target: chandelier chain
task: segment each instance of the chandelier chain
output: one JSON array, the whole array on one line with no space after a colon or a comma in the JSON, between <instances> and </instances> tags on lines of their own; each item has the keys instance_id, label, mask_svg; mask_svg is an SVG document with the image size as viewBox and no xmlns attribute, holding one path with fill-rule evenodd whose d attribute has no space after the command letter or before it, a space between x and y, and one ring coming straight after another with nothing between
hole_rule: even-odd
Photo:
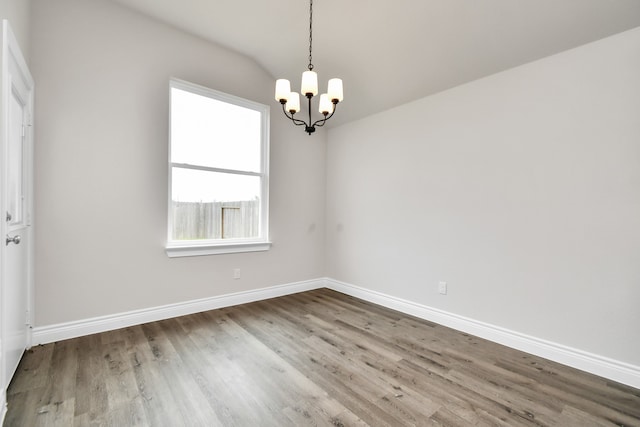
<instances>
[{"instance_id":1,"label":"chandelier chain","mask_svg":"<svg viewBox=\"0 0 640 427\"><path fill-rule=\"evenodd\" d=\"M313 8L312 10L313 4L313 0L310 0L309 25L309 62L308 69L311 71L314 67L312 63L312 28Z\"/></svg>"}]
</instances>

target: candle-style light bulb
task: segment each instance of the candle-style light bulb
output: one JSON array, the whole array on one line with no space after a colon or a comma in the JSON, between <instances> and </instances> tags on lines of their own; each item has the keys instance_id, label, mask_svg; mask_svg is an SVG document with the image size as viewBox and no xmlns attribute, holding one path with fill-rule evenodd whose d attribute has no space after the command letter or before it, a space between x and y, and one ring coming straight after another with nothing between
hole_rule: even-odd
<instances>
[{"instance_id":1,"label":"candle-style light bulb","mask_svg":"<svg viewBox=\"0 0 640 427\"><path fill-rule=\"evenodd\" d=\"M279 102L287 101L290 93L291 93L290 84L289 80L285 79L279 79L276 81L275 94L275 100Z\"/></svg>"},{"instance_id":2,"label":"candle-style light bulb","mask_svg":"<svg viewBox=\"0 0 640 427\"><path fill-rule=\"evenodd\" d=\"M310 94L313 96L317 95L318 92L317 73L313 71L309 70L302 73L301 92L302 95L307 96Z\"/></svg>"},{"instance_id":3,"label":"candle-style light bulb","mask_svg":"<svg viewBox=\"0 0 640 427\"><path fill-rule=\"evenodd\" d=\"M300 95L296 92L290 92L287 103L286 102L285 109L288 111L292 114L294 114L300 111Z\"/></svg>"},{"instance_id":4,"label":"candle-style light bulb","mask_svg":"<svg viewBox=\"0 0 640 427\"><path fill-rule=\"evenodd\" d=\"M339 102L343 100L343 87L342 80L338 78L333 78L328 81L328 89L327 93L329 98L332 102L336 100Z\"/></svg>"},{"instance_id":5,"label":"candle-style light bulb","mask_svg":"<svg viewBox=\"0 0 640 427\"><path fill-rule=\"evenodd\" d=\"M320 96L319 108L319 112L324 115L327 115L332 113L334 107L328 96L329 95L325 93Z\"/></svg>"}]
</instances>

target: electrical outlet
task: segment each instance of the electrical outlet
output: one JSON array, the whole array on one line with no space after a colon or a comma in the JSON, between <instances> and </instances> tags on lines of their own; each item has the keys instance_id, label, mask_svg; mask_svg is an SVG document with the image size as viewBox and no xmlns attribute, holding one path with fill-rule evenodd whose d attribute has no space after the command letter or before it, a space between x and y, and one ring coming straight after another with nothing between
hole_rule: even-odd
<instances>
[{"instance_id":1,"label":"electrical outlet","mask_svg":"<svg viewBox=\"0 0 640 427\"><path fill-rule=\"evenodd\" d=\"M441 281L440 281L438 285L438 290L440 294L445 295L447 294L447 282Z\"/></svg>"},{"instance_id":2,"label":"electrical outlet","mask_svg":"<svg viewBox=\"0 0 640 427\"><path fill-rule=\"evenodd\" d=\"M240 279L241 277L241 269L239 268L235 268L233 272L233 278L236 279Z\"/></svg>"}]
</instances>

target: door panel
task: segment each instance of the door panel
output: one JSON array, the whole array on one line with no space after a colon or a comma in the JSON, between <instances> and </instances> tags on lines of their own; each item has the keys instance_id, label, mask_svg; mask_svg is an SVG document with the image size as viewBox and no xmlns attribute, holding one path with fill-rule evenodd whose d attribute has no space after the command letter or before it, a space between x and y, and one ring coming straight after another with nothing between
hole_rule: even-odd
<instances>
[{"instance_id":1,"label":"door panel","mask_svg":"<svg viewBox=\"0 0 640 427\"><path fill-rule=\"evenodd\" d=\"M23 353L27 346L27 283L28 277L27 270L28 266L27 257L29 236L27 234L29 229L25 228L11 233L12 236L19 235L22 241L18 244L11 243L7 245L6 259L6 271L5 278L7 286L5 286L4 299L8 304L3 304L4 324L4 339L5 377L8 383L14 374Z\"/></svg>"},{"instance_id":2,"label":"door panel","mask_svg":"<svg viewBox=\"0 0 640 427\"><path fill-rule=\"evenodd\" d=\"M18 98L18 94L12 91L10 99L8 116L9 120L9 130L6 163L7 161L7 179L6 183L7 199L7 211L10 215L6 218L11 218L8 222L10 227L19 226L23 223L23 203L24 199L23 184L23 149L22 126L25 121L24 103Z\"/></svg>"},{"instance_id":3,"label":"door panel","mask_svg":"<svg viewBox=\"0 0 640 427\"><path fill-rule=\"evenodd\" d=\"M23 130L23 126L27 123L28 116L25 103L19 93L15 90L11 90L8 115L8 134L7 145L5 190L7 197L7 238L12 241L5 241L6 253L5 262L6 268L3 298L4 358L4 377L8 380L12 377L27 345L27 314L28 302L27 298L28 272L28 248L30 241L28 233L28 228L24 220L25 183L24 144L26 135Z\"/></svg>"},{"instance_id":4,"label":"door panel","mask_svg":"<svg viewBox=\"0 0 640 427\"><path fill-rule=\"evenodd\" d=\"M0 221L3 239L0 243L0 334L1 393L3 397L24 351L30 344L30 329L28 316L30 311L32 296L32 254L33 232L31 225L31 217L33 178L33 140L31 130L31 121L33 109L33 81L14 37L6 20L2 24L2 72L0 128L5 129L0 138L1 147L0 152L0 212L4 221Z\"/></svg>"}]
</instances>

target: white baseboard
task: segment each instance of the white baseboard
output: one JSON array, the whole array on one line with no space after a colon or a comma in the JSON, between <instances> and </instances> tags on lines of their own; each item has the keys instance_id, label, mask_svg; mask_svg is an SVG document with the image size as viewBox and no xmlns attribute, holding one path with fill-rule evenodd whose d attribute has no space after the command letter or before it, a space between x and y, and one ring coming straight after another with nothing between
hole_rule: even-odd
<instances>
[{"instance_id":1,"label":"white baseboard","mask_svg":"<svg viewBox=\"0 0 640 427\"><path fill-rule=\"evenodd\" d=\"M65 323L34 328L32 335L33 344L38 345L117 329L170 318L292 294L325 287L367 301L467 333L603 377L640 389L640 367L534 337L395 297L328 278L324 278L282 285L202 299Z\"/></svg>"},{"instance_id":2,"label":"white baseboard","mask_svg":"<svg viewBox=\"0 0 640 427\"><path fill-rule=\"evenodd\" d=\"M297 293L324 287L324 280L311 280L224 295L138 310L76 321L33 328L32 335L32 344L36 345L49 343L141 324L216 309L263 300L276 297Z\"/></svg>"},{"instance_id":3,"label":"white baseboard","mask_svg":"<svg viewBox=\"0 0 640 427\"><path fill-rule=\"evenodd\" d=\"M519 350L538 356L640 389L640 367L601 356L499 327L402 299L327 278L325 282L325 287L351 296L464 332Z\"/></svg>"}]
</instances>

